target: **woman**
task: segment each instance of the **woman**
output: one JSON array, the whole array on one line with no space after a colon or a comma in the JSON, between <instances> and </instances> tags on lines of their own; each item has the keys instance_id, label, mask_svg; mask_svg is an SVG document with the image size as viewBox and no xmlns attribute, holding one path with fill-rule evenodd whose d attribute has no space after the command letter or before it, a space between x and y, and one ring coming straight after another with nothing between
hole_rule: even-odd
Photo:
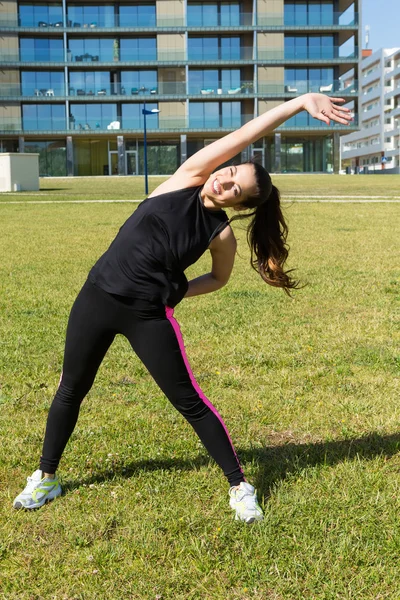
<instances>
[{"instance_id":1,"label":"woman","mask_svg":"<svg viewBox=\"0 0 400 600\"><path fill-rule=\"evenodd\" d=\"M229 483L230 505L238 519L248 523L264 519L254 489L245 479L225 425L218 413L197 385L188 364L178 324L173 316L173 307L186 297L213 292L226 284L232 271L236 249L236 241L224 209L229 208L239 211L254 209L248 231L253 265L267 283L288 291L297 285L283 269L287 254L286 242L287 229L280 207L279 194L266 171L257 164L247 163L213 170L302 110L329 124L331 119L345 125L350 121L349 110L339 106L343 99L329 98L320 94L307 94L272 109L193 155L166 181L156 188L125 223L107 251L94 266L75 302L68 322L63 370L59 386L49 412L40 466L28 480L27 486L14 502L14 508L36 509L62 493L56 474L59 460L76 424L81 402L90 389L102 360L117 333L124 334L161 389L192 426L208 451L222 469ZM208 248L212 257L212 271L188 282L183 271L197 260Z\"/></svg>"}]
</instances>

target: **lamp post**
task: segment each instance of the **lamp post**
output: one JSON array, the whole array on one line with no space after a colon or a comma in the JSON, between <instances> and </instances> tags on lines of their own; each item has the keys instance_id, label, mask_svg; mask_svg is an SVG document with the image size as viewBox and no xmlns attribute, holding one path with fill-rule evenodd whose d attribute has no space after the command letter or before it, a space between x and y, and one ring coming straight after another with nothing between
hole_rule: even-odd
<instances>
[{"instance_id":1,"label":"lamp post","mask_svg":"<svg viewBox=\"0 0 400 600\"><path fill-rule=\"evenodd\" d=\"M145 195L148 196L148 179L147 156L147 140L146 119L146 115L156 114L161 111L158 109L147 110L145 102L144 100L143 105L142 113L144 117L144 162L145 184Z\"/></svg>"}]
</instances>

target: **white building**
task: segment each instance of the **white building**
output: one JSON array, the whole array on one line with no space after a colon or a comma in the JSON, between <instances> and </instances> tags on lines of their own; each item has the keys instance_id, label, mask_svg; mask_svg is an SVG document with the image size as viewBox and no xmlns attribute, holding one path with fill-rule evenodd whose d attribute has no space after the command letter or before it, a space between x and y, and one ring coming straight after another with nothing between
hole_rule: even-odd
<instances>
[{"instance_id":1,"label":"white building","mask_svg":"<svg viewBox=\"0 0 400 600\"><path fill-rule=\"evenodd\" d=\"M360 93L359 120L361 129L341 138L342 147L341 160L350 159L352 171L367 169L372 170L392 169L396 168L396 172L400 172L400 48L379 50L366 56L362 61L360 67L360 79L359 83ZM346 86L354 79L354 72L350 72L344 79Z\"/></svg>"}]
</instances>

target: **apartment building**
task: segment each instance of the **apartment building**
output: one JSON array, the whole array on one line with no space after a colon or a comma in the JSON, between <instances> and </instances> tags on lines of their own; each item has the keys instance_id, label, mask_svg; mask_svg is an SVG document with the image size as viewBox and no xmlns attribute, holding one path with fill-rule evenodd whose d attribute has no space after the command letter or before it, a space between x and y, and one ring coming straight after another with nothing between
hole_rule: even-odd
<instances>
[{"instance_id":1,"label":"apartment building","mask_svg":"<svg viewBox=\"0 0 400 600\"><path fill-rule=\"evenodd\" d=\"M400 172L400 47L390 49L381 49L373 53L369 52L361 62L360 71L360 105L359 109L360 131L354 132L342 138L342 162L354 171L396 169ZM351 85L355 73L350 73L345 82Z\"/></svg>"},{"instance_id":2,"label":"apartment building","mask_svg":"<svg viewBox=\"0 0 400 600\"><path fill-rule=\"evenodd\" d=\"M130 175L143 173L144 109L160 111L146 116L149 173L170 174L194 152L282 102L309 91L340 95L358 106L358 84L356 76L348 86L342 76L351 69L358 70L361 0L176 0L71 2L67 0L35 3L30 0L3 0L0 4L0 152L40 152L40 176ZM340 136L350 130L339 124L327 126L304 113L296 116L242 153L241 160L255 155L270 172L338 172L340 167ZM357 130L357 119L350 128Z\"/></svg>"}]
</instances>

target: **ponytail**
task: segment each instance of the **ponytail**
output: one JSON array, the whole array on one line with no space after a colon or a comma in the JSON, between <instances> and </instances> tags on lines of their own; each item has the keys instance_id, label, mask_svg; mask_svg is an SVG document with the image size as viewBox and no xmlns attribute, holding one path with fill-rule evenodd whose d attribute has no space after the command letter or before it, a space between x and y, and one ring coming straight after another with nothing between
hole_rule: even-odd
<instances>
[{"instance_id":1,"label":"ponytail","mask_svg":"<svg viewBox=\"0 0 400 600\"><path fill-rule=\"evenodd\" d=\"M298 283L289 276L290 270L285 272L283 268L288 256L289 249L286 243L288 228L283 216L280 205L280 192L273 184L272 189L267 201L256 207L247 231L247 237L251 252L251 266L260 274L264 281L270 285L283 288L289 296L289 290L298 288Z\"/></svg>"},{"instance_id":2,"label":"ponytail","mask_svg":"<svg viewBox=\"0 0 400 600\"><path fill-rule=\"evenodd\" d=\"M255 170L258 191L258 195L248 198L244 203L245 208L255 208L250 214L234 216L231 220L253 217L247 229L247 238L251 253L250 264L260 275L267 284L276 287L281 287L290 297L290 290L299 288L299 282L290 277L291 270L284 271L284 266L288 256L289 248L286 242L288 232L288 228L281 210L279 190L272 184L271 179L267 171L255 161L250 161Z\"/></svg>"}]
</instances>

